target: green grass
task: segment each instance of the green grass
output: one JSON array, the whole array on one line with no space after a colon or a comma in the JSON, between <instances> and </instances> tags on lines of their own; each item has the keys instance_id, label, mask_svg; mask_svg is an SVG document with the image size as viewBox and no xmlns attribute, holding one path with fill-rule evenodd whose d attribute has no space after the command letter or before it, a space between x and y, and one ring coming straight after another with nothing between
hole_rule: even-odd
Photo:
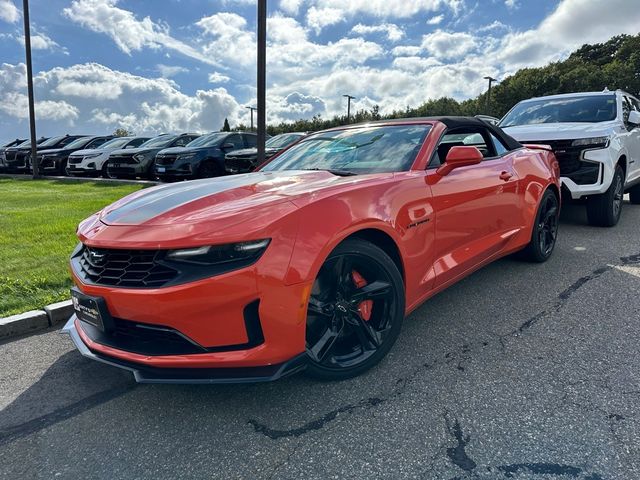
<instances>
[{"instance_id":1,"label":"green grass","mask_svg":"<svg viewBox=\"0 0 640 480\"><path fill-rule=\"evenodd\" d=\"M138 185L119 185L89 182L73 183L50 180L24 180L0 179L0 318L33 309L40 309L48 304L69 298L70 278L68 268L69 256L78 241L75 235L77 224L85 218L118 199L142 187Z\"/></svg>"}]
</instances>

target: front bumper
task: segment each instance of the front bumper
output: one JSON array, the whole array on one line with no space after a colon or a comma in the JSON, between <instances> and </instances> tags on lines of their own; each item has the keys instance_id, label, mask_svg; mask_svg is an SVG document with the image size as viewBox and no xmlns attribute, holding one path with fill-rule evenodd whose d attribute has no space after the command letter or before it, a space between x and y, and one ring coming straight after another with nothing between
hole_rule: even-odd
<instances>
[{"instance_id":1,"label":"front bumper","mask_svg":"<svg viewBox=\"0 0 640 480\"><path fill-rule=\"evenodd\" d=\"M258 367L214 368L159 368L149 364L130 361L93 350L95 344L88 339L82 329L81 323L74 314L62 330L62 334L68 334L76 347L83 356L96 361L132 372L137 383L209 384L270 382L294 374L304 369L306 365L306 354L300 354L285 362Z\"/></svg>"}]
</instances>

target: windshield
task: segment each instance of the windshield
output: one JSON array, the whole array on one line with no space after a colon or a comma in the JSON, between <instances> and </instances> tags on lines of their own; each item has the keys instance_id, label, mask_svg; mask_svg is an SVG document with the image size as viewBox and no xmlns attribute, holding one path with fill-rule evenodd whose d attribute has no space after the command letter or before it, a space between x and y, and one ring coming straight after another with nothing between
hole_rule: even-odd
<instances>
[{"instance_id":1,"label":"windshield","mask_svg":"<svg viewBox=\"0 0 640 480\"><path fill-rule=\"evenodd\" d=\"M145 148L150 147L148 148L166 147L176 139L179 135L162 135L151 139L141 145L140 148Z\"/></svg>"},{"instance_id":2,"label":"windshield","mask_svg":"<svg viewBox=\"0 0 640 480\"><path fill-rule=\"evenodd\" d=\"M262 171L305 170L330 170L354 173L371 173L404 171L410 168L431 127L427 125L404 125L400 126L363 127L351 129L323 132L310 136L293 146L263 168Z\"/></svg>"},{"instance_id":3,"label":"windshield","mask_svg":"<svg viewBox=\"0 0 640 480\"><path fill-rule=\"evenodd\" d=\"M305 134L294 134L288 133L290 134L282 134L275 136L268 140L265 144L267 148L284 148L289 145L300 139Z\"/></svg>"},{"instance_id":4,"label":"windshield","mask_svg":"<svg viewBox=\"0 0 640 480\"><path fill-rule=\"evenodd\" d=\"M225 133L221 133L217 132L199 137L194 140L185 146L190 148L193 147L206 147L213 146L219 143L227 134Z\"/></svg>"},{"instance_id":5,"label":"windshield","mask_svg":"<svg viewBox=\"0 0 640 480\"><path fill-rule=\"evenodd\" d=\"M520 125L573 122L592 123L610 121L616 119L616 95L595 95L593 96L581 96L553 99L528 101L517 104L504 118L499 125L503 128Z\"/></svg>"},{"instance_id":6,"label":"windshield","mask_svg":"<svg viewBox=\"0 0 640 480\"><path fill-rule=\"evenodd\" d=\"M81 148L88 144L90 140L90 138L80 138L68 144L65 148L72 149L77 148Z\"/></svg>"},{"instance_id":7,"label":"windshield","mask_svg":"<svg viewBox=\"0 0 640 480\"><path fill-rule=\"evenodd\" d=\"M53 137L41 143L40 145L44 147L48 146L52 146L55 145L63 139L66 137L60 136L56 137Z\"/></svg>"},{"instance_id":8,"label":"windshield","mask_svg":"<svg viewBox=\"0 0 640 480\"><path fill-rule=\"evenodd\" d=\"M121 138L116 138L106 142L104 144L99 147L99 149L118 148L122 147L128 144L132 139L128 137L123 137Z\"/></svg>"}]
</instances>

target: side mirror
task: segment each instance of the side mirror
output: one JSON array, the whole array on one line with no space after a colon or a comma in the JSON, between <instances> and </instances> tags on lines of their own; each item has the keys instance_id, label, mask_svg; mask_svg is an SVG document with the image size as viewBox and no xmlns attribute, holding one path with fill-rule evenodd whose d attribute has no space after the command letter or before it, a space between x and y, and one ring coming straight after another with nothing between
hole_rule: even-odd
<instances>
[{"instance_id":1,"label":"side mirror","mask_svg":"<svg viewBox=\"0 0 640 480\"><path fill-rule=\"evenodd\" d=\"M632 124L636 126L640 125L640 112L633 110L629 112L628 123Z\"/></svg>"},{"instance_id":2,"label":"side mirror","mask_svg":"<svg viewBox=\"0 0 640 480\"><path fill-rule=\"evenodd\" d=\"M234 144L230 143L226 143L221 146L221 149L226 151L227 150L232 150L236 148Z\"/></svg>"},{"instance_id":3,"label":"side mirror","mask_svg":"<svg viewBox=\"0 0 640 480\"><path fill-rule=\"evenodd\" d=\"M440 176L445 176L455 169L460 167L474 165L480 163L483 159L483 155L476 147L470 146L454 146L449 150L444 164L439 167L436 171Z\"/></svg>"}]
</instances>

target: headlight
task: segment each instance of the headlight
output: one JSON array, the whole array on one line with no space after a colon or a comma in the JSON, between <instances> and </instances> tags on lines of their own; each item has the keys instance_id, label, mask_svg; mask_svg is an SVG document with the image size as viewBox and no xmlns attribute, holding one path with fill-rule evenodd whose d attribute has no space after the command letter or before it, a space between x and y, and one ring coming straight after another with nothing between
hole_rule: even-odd
<instances>
[{"instance_id":1,"label":"headlight","mask_svg":"<svg viewBox=\"0 0 640 480\"><path fill-rule=\"evenodd\" d=\"M94 154L89 154L84 156L84 159L88 159L95 158L101 155L100 153L92 153Z\"/></svg>"},{"instance_id":2,"label":"headlight","mask_svg":"<svg viewBox=\"0 0 640 480\"><path fill-rule=\"evenodd\" d=\"M237 262L243 264L251 264L262 255L270 243L270 239L263 239L259 240L238 243L214 246L205 246L201 247L169 251L166 256L166 260L203 265L218 265Z\"/></svg>"},{"instance_id":3,"label":"headlight","mask_svg":"<svg viewBox=\"0 0 640 480\"><path fill-rule=\"evenodd\" d=\"M605 136L600 137L596 137L580 139L575 140L572 142L572 146L581 146L593 148L606 148L609 143L609 137Z\"/></svg>"},{"instance_id":4,"label":"headlight","mask_svg":"<svg viewBox=\"0 0 640 480\"><path fill-rule=\"evenodd\" d=\"M144 154L137 154L133 156L133 159L139 162L140 162L144 161L146 157L145 156Z\"/></svg>"},{"instance_id":5,"label":"headlight","mask_svg":"<svg viewBox=\"0 0 640 480\"><path fill-rule=\"evenodd\" d=\"M177 160L190 160L196 157L196 154L187 154L185 155L181 155L177 157Z\"/></svg>"}]
</instances>

